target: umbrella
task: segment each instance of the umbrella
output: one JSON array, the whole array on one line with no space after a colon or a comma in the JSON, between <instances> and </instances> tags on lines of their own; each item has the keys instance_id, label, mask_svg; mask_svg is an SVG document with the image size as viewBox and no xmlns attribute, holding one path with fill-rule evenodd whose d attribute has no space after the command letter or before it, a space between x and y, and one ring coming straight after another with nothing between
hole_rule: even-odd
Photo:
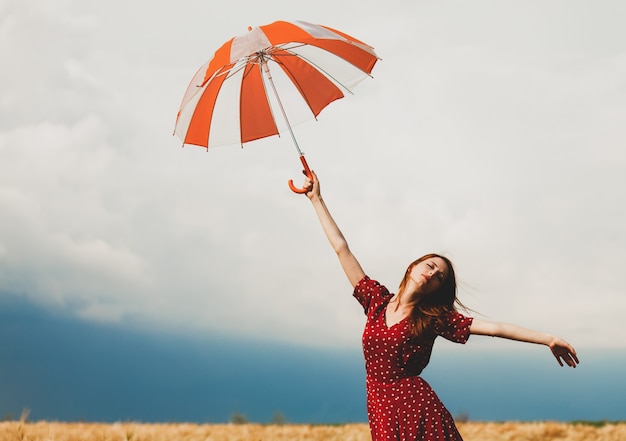
<instances>
[{"instance_id":1,"label":"umbrella","mask_svg":"<svg viewBox=\"0 0 626 441\"><path fill-rule=\"evenodd\" d=\"M289 131L307 176L311 176L310 169L294 135L292 125L311 117L316 119L320 112L333 101L341 98L363 79L369 76L378 58L372 47L344 33L328 27L299 21L278 21L270 24L248 29L247 33L231 39L215 52L214 57L197 71L186 91L176 120L175 133L187 144L209 147L229 144L244 143L279 134L278 124ZM290 179L289 187L299 194L305 190L296 188ZM283 118L277 122L275 115L281 113Z\"/></svg>"}]
</instances>

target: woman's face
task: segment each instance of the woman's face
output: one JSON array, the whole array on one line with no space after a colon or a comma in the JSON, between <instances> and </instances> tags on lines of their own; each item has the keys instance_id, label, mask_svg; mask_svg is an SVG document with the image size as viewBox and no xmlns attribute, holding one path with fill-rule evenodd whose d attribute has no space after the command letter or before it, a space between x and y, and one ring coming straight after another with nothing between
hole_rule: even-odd
<instances>
[{"instance_id":1,"label":"woman's face","mask_svg":"<svg viewBox=\"0 0 626 441\"><path fill-rule=\"evenodd\" d=\"M411 269L410 278L417 286L417 292L423 295L428 295L438 290L443 285L449 274L449 269L447 263L441 257L432 257L418 263Z\"/></svg>"}]
</instances>

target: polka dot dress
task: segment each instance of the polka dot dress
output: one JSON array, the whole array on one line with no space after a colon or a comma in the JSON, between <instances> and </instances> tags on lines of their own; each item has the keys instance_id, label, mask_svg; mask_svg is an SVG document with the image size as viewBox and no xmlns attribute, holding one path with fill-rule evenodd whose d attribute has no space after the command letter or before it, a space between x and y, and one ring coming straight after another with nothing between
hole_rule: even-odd
<instances>
[{"instance_id":1,"label":"polka dot dress","mask_svg":"<svg viewBox=\"0 0 626 441\"><path fill-rule=\"evenodd\" d=\"M447 440L462 441L452 417L428 383L419 376L429 361L435 339L439 335L454 342L465 343L469 337L469 329L472 319L455 312L447 314L444 327L437 325L418 337L412 335L410 320L406 318L390 327L386 325L385 314L386 306L393 295L382 285L366 276L355 286L354 295L364 309L368 317L362 339L366 371L367 409L372 441L440 441Z\"/></svg>"}]
</instances>

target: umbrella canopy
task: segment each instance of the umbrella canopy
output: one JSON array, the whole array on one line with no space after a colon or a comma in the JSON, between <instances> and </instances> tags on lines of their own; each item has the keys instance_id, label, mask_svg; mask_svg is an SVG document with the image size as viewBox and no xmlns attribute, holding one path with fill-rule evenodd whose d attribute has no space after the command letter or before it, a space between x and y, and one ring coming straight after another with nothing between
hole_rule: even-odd
<instances>
[{"instance_id":1,"label":"umbrella canopy","mask_svg":"<svg viewBox=\"0 0 626 441\"><path fill-rule=\"evenodd\" d=\"M271 24L249 29L248 33L232 38L216 51L214 57L197 71L185 93L176 122L175 132L184 143L206 147L230 144L241 144L279 134L279 125L289 130L306 172L311 175L290 126L316 116L330 103L341 98L363 79L369 76L378 58L372 47L346 34L328 27L298 21L294 22L278 21ZM278 113L283 115L282 121L275 118Z\"/></svg>"}]
</instances>

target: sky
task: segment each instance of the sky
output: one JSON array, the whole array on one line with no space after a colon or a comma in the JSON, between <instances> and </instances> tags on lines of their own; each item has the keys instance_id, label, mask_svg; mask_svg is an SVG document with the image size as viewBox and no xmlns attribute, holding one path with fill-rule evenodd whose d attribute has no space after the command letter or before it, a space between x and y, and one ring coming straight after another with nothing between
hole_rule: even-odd
<instances>
[{"instance_id":1,"label":"sky","mask_svg":"<svg viewBox=\"0 0 626 441\"><path fill-rule=\"evenodd\" d=\"M314 121L295 127L299 144L320 179L325 200L367 274L395 290L409 262L428 252L442 252L454 260L462 301L483 319L511 322L561 336L572 343L584 357L585 350L626 350L626 302L621 275L626 256L626 149L626 7L621 1L357 1L331 2L242 1L226 4L189 0L175 2L64 0L4 0L0 7L0 297L89 325L191 338L241 338L321 350L351 350L359 347L364 317L306 198L289 191L286 181L301 176L297 153L286 136L208 150L182 144L172 133L181 98L194 73L227 40L253 26L280 20L302 20L337 28L373 46L381 60L350 97L333 103ZM490 350L508 343L478 338L473 347Z\"/></svg>"}]
</instances>

